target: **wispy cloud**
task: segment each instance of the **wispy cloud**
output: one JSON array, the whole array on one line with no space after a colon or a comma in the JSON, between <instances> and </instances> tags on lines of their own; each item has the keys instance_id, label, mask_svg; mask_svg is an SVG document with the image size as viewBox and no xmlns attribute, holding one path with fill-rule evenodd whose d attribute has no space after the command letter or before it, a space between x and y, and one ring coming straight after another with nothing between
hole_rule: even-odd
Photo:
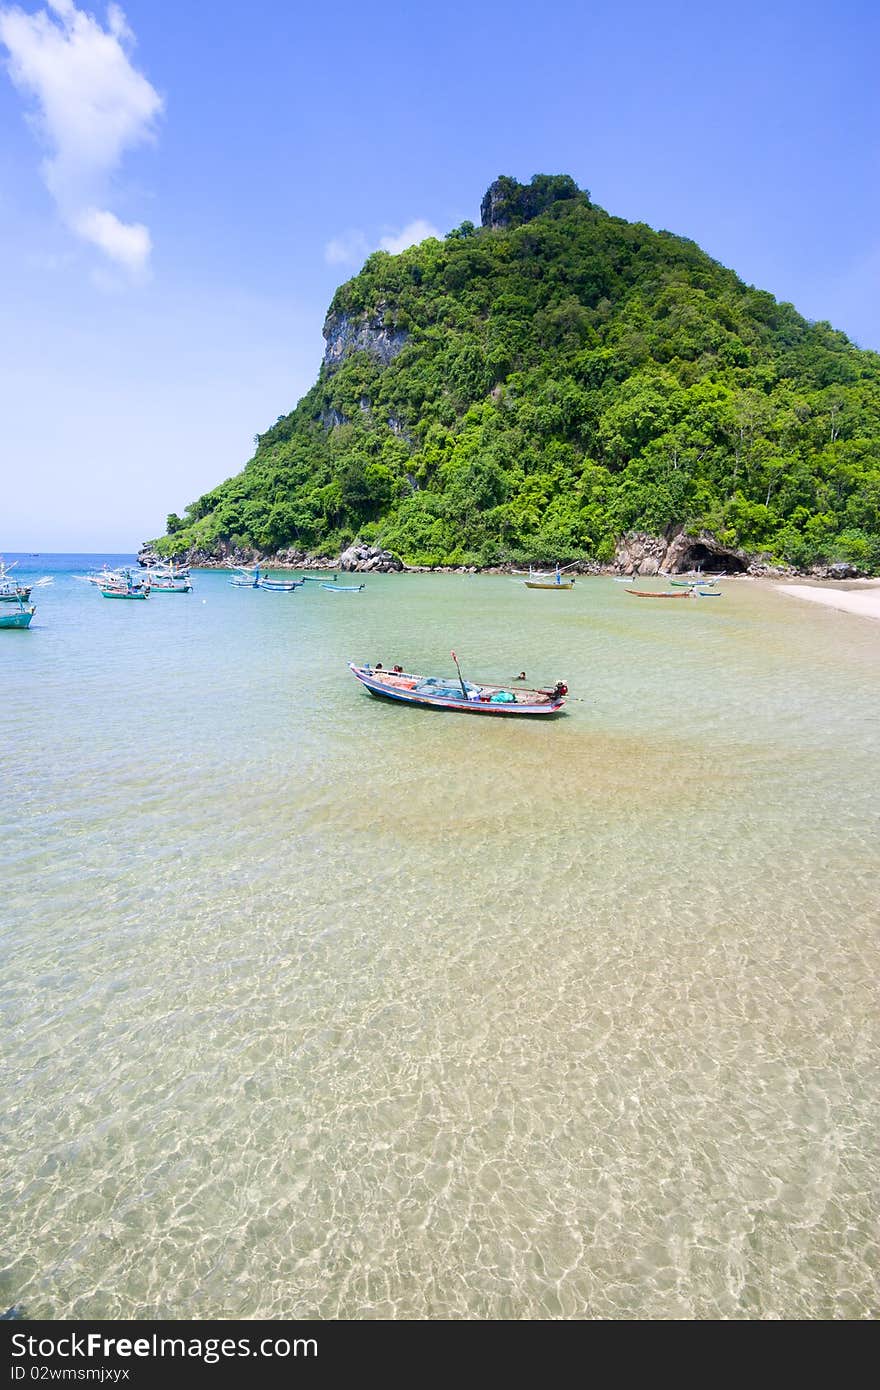
<instances>
[{"instance_id":1,"label":"wispy cloud","mask_svg":"<svg viewBox=\"0 0 880 1390\"><path fill-rule=\"evenodd\" d=\"M7 67L15 86L34 103L32 121L48 153L41 170L66 226L132 275L144 271L152 248L149 230L141 223L126 223L100 205L105 202L109 180L127 150L153 138L156 120L163 107L162 98L129 58L135 39L118 4L109 4L105 26L70 0L48 0L48 8L30 14L16 7L0 7L0 39L9 53Z\"/></svg>"},{"instance_id":2,"label":"wispy cloud","mask_svg":"<svg viewBox=\"0 0 880 1390\"><path fill-rule=\"evenodd\" d=\"M411 246L430 238L442 239L442 233L430 223L423 219L415 219L409 223L398 232L383 236L380 240L380 248L394 255L399 254Z\"/></svg>"},{"instance_id":3,"label":"wispy cloud","mask_svg":"<svg viewBox=\"0 0 880 1390\"><path fill-rule=\"evenodd\" d=\"M324 250L324 257L326 262L331 265L337 265L358 263L364 260L370 249L369 243L363 232L356 230L350 230L339 235L327 243Z\"/></svg>"},{"instance_id":4,"label":"wispy cloud","mask_svg":"<svg viewBox=\"0 0 880 1390\"><path fill-rule=\"evenodd\" d=\"M362 230L354 229L341 234L327 243L324 249L324 260L331 265L354 265L362 263L372 249L382 249L394 255L399 254L411 246L431 237L442 238L442 233L425 219L415 219L397 232L392 230L379 238L378 244L371 242Z\"/></svg>"}]
</instances>

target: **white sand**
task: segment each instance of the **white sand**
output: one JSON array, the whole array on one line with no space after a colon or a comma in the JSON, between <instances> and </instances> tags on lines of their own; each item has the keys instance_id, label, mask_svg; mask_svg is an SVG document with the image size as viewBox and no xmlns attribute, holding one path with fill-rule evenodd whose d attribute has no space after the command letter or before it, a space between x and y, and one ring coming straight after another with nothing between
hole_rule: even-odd
<instances>
[{"instance_id":1,"label":"white sand","mask_svg":"<svg viewBox=\"0 0 880 1390\"><path fill-rule=\"evenodd\" d=\"M880 620L880 584L868 584L857 589L849 588L841 588L836 582L828 587L792 584L778 584L779 591L797 598L833 607L843 611L861 616Z\"/></svg>"}]
</instances>

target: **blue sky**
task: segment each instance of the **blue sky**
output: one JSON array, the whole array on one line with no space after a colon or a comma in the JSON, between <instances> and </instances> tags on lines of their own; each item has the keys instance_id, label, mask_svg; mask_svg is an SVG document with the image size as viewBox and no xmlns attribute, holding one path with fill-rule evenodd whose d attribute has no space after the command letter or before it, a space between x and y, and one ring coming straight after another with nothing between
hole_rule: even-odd
<instances>
[{"instance_id":1,"label":"blue sky","mask_svg":"<svg viewBox=\"0 0 880 1390\"><path fill-rule=\"evenodd\" d=\"M314 380L322 349L322 320L336 284L355 272L366 250L478 218L481 195L496 174L570 173L609 212L688 235L747 280L846 330L861 345L880 349L880 119L874 66L880 46L880 7L873 3L704 5L688 3L473 3L304 6L271 0L205 5L186 0L127 0L123 7L0 1L0 420L0 550L125 550L164 528L164 518L243 466L256 434L289 409Z\"/></svg>"}]
</instances>

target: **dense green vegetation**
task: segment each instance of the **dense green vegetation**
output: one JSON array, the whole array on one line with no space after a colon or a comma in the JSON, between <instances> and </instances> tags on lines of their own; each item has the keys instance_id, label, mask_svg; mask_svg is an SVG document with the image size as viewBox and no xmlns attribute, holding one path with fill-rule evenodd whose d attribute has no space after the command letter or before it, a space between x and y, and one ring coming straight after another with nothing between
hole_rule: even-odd
<instances>
[{"instance_id":1,"label":"dense green vegetation","mask_svg":"<svg viewBox=\"0 0 880 1390\"><path fill-rule=\"evenodd\" d=\"M386 545L411 563L445 564L611 557L617 536L628 530L709 529L724 543L798 565L845 558L867 570L880 571L880 355L860 350L827 323L807 323L793 307L745 284L689 240L610 216L566 178L542 176L527 187L499 179L483 208L496 224L477 229L469 223L396 256L377 251L333 299L328 326L370 329L367 344L322 367L316 384L292 411L261 436L245 470L169 519L164 554L224 544L270 552L288 546L331 554L356 537ZM386 365L376 355L386 342L402 347Z\"/></svg>"}]
</instances>

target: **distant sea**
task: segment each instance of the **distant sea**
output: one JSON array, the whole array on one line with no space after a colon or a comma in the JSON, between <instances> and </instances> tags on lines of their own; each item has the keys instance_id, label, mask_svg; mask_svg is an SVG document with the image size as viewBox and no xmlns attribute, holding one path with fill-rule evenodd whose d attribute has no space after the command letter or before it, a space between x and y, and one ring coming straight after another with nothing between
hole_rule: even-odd
<instances>
[{"instance_id":1,"label":"distant sea","mask_svg":"<svg viewBox=\"0 0 880 1390\"><path fill-rule=\"evenodd\" d=\"M291 595L232 588L223 572L196 572L194 593L112 604L78 576L128 557L23 555L18 573L49 576L30 631L0 633L7 720L0 751L3 834L2 944L6 1139L0 1205L4 1233L0 1301L34 1318L538 1318L869 1318L876 1315L880 834L880 644L871 622L797 602L750 581L729 581L713 602L641 603L607 578L580 579L571 593L529 591L513 578L448 575L369 576L362 594L330 593L311 583ZM446 674L454 646L466 677L568 681L573 698L564 717L546 724L432 714L372 701L349 675L347 661L366 658Z\"/></svg>"}]
</instances>

